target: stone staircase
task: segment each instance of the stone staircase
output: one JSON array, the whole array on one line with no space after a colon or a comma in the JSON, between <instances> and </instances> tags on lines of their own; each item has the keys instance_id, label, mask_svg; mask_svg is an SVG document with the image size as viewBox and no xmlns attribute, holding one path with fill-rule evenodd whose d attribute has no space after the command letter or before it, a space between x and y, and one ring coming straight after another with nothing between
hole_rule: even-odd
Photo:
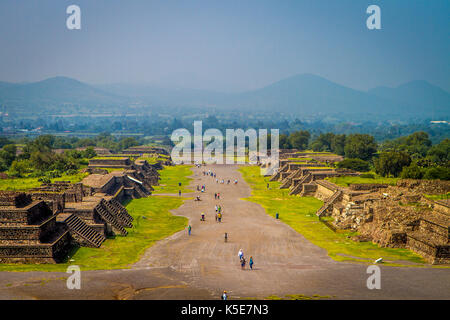
<instances>
[{"instance_id":1,"label":"stone staircase","mask_svg":"<svg viewBox=\"0 0 450 320\"><path fill-rule=\"evenodd\" d=\"M292 180L295 178L299 177L302 173L302 171L300 170L295 170L281 182L280 189L286 188L290 188L293 182Z\"/></svg>"},{"instance_id":2,"label":"stone staircase","mask_svg":"<svg viewBox=\"0 0 450 320\"><path fill-rule=\"evenodd\" d=\"M125 227L129 227L131 228L133 226L131 222L132 222L133 218L128 213L125 208L122 208L126 210L120 210L120 208L115 205L112 204L111 201L109 202L102 198L102 202L103 206L107 208L109 212L112 212L115 216L116 219Z\"/></svg>"},{"instance_id":3,"label":"stone staircase","mask_svg":"<svg viewBox=\"0 0 450 320\"><path fill-rule=\"evenodd\" d=\"M325 201L323 205L316 213L317 216L320 217L335 203L342 194L342 190L338 190L334 192L334 193L330 198Z\"/></svg>"},{"instance_id":4,"label":"stone staircase","mask_svg":"<svg viewBox=\"0 0 450 320\"><path fill-rule=\"evenodd\" d=\"M98 248L107 239L95 230L74 214L71 214L68 218L64 220L69 229L71 233L75 233L79 237L83 239L86 243L90 244L90 246Z\"/></svg>"},{"instance_id":5,"label":"stone staircase","mask_svg":"<svg viewBox=\"0 0 450 320\"><path fill-rule=\"evenodd\" d=\"M407 233L407 238L406 247L422 256L429 262L433 264L450 264L450 216L434 211L430 215L421 219L420 220L418 229Z\"/></svg>"},{"instance_id":6,"label":"stone staircase","mask_svg":"<svg viewBox=\"0 0 450 320\"><path fill-rule=\"evenodd\" d=\"M296 185L291 186L290 190L289 195L293 195L298 194L302 191L302 186L304 183L311 182L312 178L312 174L309 172L303 176L297 183Z\"/></svg>"},{"instance_id":7,"label":"stone staircase","mask_svg":"<svg viewBox=\"0 0 450 320\"><path fill-rule=\"evenodd\" d=\"M126 208L118 201L116 199L112 198L113 199L110 199L109 203L113 206L124 215L127 217L127 221L133 221L134 219L128 212Z\"/></svg>"},{"instance_id":8,"label":"stone staircase","mask_svg":"<svg viewBox=\"0 0 450 320\"><path fill-rule=\"evenodd\" d=\"M123 235L127 235L128 233L125 229L124 227L114 215L110 213L106 207L104 206L102 202L97 205L95 209L96 211L102 218L104 220L110 225L114 231L119 233Z\"/></svg>"},{"instance_id":9,"label":"stone staircase","mask_svg":"<svg viewBox=\"0 0 450 320\"><path fill-rule=\"evenodd\" d=\"M281 172L285 172L287 170L288 166L289 165L285 164L280 168L278 169L277 173L270 178L270 181L278 181L278 180L280 177Z\"/></svg>"}]
</instances>

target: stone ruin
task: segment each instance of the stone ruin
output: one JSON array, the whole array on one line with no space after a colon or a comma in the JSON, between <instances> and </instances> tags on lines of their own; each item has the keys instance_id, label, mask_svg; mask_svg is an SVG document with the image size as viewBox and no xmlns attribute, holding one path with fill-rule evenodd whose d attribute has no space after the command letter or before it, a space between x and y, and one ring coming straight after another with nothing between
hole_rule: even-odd
<instances>
[{"instance_id":1,"label":"stone ruin","mask_svg":"<svg viewBox=\"0 0 450 320\"><path fill-rule=\"evenodd\" d=\"M345 169L336 169L328 167L326 164L320 163L313 163L309 162L303 163L296 163L288 161L286 162L282 162L281 166L277 172L271 177L270 181L280 181L280 188L289 188L290 190L289 194L294 195L298 194L303 195L309 192L309 184L313 183L314 181L323 180L328 177L332 177L354 175L360 175L359 173Z\"/></svg>"},{"instance_id":2,"label":"stone ruin","mask_svg":"<svg viewBox=\"0 0 450 320\"><path fill-rule=\"evenodd\" d=\"M144 197L150 195L154 185L158 184L160 179L158 170L163 168L160 163L153 165L144 160L136 160L133 164L128 157L125 162L123 159L94 159L90 160L87 171L93 173L83 180L83 184L94 188L97 192L106 193L112 195L116 192L120 192L119 196L125 195L133 198ZM117 170L110 172L102 168L111 168ZM121 186L123 190L118 190Z\"/></svg>"},{"instance_id":3,"label":"stone ruin","mask_svg":"<svg viewBox=\"0 0 450 320\"><path fill-rule=\"evenodd\" d=\"M280 181L280 188L289 188L289 195L311 196L324 201L323 205L315 214L320 218L327 216L332 217L332 223L324 221L332 229L350 230L359 233L352 240L359 241L371 241L385 247L407 248L423 256L426 261L433 264L450 264L450 244L449 240L450 220L450 200L431 201L423 194L447 194L450 190L450 182L437 180L399 180L396 186L381 184L351 184L347 187L342 187L330 182L325 178L341 176L357 176L361 174L350 170L341 170L328 167L327 163L343 160L336 158L331 158L327 155L315 154L313 160L300 161L306 157L312 158L310 153L284 152L280 154L280 168L271 176L270 181ZM297 162L287 158L298 158Z\"/></svg>"},{"instance_id":4,"label":"stone ruin","mask_svg":"<svg viewBox=\"0 0 450 320\"><path fill-rule=\"evenodd\" d=\"M450 264L450 244L449 240L450 220L450 201L446 200L431 201L423 195L424 191L431 193L446 193L450 191L450 182L435 180L399 180L396 186L392 186L380 184L352 184L348 187L342 187L325 180L320 180L304 186L302 195L315 197L325 202L316 214L320 217L329 216L333 217L332 228L355 231L359 234L352 239L358 241L371 241L385 247L407 248L423 256L426 261L433 264ZM415 184L416 188L410 186Z\"/></svg>"},{"instance_id":5,"label":"stone ruin","mask_svg":"<svg viewBox=\"0 0 450 320\"><path fill-rule=\"evenodd\" d=\"M160 154L168 156L170 156L170 153L165 149L160 147L146 146L134 146L136 147L131 147L122 151L123 154L130 154L134 155L145 154Z\"/></svg>"},{"instance_id":6,"label":"stone ruin","mask_svg":"<svg viewBox=\"0 0 450 320\"><path fill-rule=\"evenodd\" d=\"M102 167L110 165L123 170L114 171L110 173L103 171L99 174L91 174L80 183L73 184L68 181L61 181L53 183L46 183L25 193L7 192L0 192L0 263L20 262L25 263L56 263L64 261L70 249L74 246L100 247L108 236L119 234L124 236L128 233L126 229L132 227L133 218L121 203L125 200L150 196L153 186L159 183L159 174L156 168L145 161L138 161L132 164L127 157L116 167L117 162L94 162L90 170L97 170L96 164Z\"/></svg>"},{"instance_id":7,"label":"stone ruin","mask_svg":"<svg viewBox=\"0 0 450 320\"><path fill-rule=\"evenodd\" d=\"M0 195L0 263L13 263L17 262L26 263L55 263L63 261L71 248L71 238L70 233L66 225L58 222L57 217L45 201L39 200L33 200L31 196L24 193L8 192L2 192Z\"/></svg>"}]
</instances>

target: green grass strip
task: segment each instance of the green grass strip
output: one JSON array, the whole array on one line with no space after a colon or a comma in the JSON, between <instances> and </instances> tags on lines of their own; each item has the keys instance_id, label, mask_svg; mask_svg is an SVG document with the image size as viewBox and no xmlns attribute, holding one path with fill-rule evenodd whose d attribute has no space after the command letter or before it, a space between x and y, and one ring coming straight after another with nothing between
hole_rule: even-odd
<instances>
[{"instance_id":1,"label":"green grass strip","mask_svg":"<svg viewBox=\"0 0 450 320\"><path fill-rule=\"evenodd\" d=\"M255 166L244 166L239 169L242 173L245 180L252 187L252 196L245 199L259 204L265 209L267 213L273 217L278 212L280 216L280 220L287 224L314 244L326 250L331 258L337 261L348 261L360 263L371 263L382 256L386 265L403 265L404 261L409 266L411 262L416 266L424 266L424 260L418 255L406 249L396 248L383 248L370 242L357 242L348 238L356 233L346 232L347 231L334 232L322 222L318 218L315 213L321 206L324 202L312 197L288 196L289 189L279 189L280 182L269 182L269 177L260 176L260 168ZM269 183L269 189L267 189L267 183Z\"/></svg>"}]
</instances>

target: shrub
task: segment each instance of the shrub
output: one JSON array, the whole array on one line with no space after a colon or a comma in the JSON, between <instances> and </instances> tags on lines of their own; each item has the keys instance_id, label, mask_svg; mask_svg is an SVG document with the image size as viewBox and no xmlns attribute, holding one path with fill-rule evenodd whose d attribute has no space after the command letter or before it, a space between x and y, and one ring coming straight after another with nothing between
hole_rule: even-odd
<instances>
[{"instance_id":1,"label":"shrub","mask_svg":"<svg viewBox=\"0 0 450 320\"><path fill-rule=\"evenodd\" d=\"M344 168L353 170L358 171L369 171L370 167L368 162L357 158L347 158L349 159L345 159L337 164L337 168Z\"/></svg>"},{"instance_id":2,"label":"shrub","mask_svg":"<svg viewBox=\"0 0 450 320\"><path fill-rule=\"evenodd\" d=\"M425 172L423 176L423 179L433 179L450 180L450 168L442 167L433 167L425 170Z\"/></svg>"},{"instance_id":3,"label":"shrub","mask_svg":"<svg viewBox=\"0 0 450 320\"><path fill-rule=\"evenodd\" d=\"M401 178L406 179L422 179L423 175L423 170L416 164L411 164L410 166L406 167L403 168L401 173L400 176Z\"/></svg>"},{"instance_id":4,"label":"shrub","mask_svg":"<svg viewBox=\"0 0 450 320\"><path fill-rule=\"evenodd\" d=\"M46 177L42 177L38 179L38 182L45 183L51 183L51 180L48 178Z\"/></svg>"},{"instance_id":5,"label":"shrub","mask_svg":"<svg viewBox=\"0 0 450 320\"><path fill-rule=\"evenodd\" d=\"M375 175L371 173L364 173L359 176L362 178L364 178L375 179Z\"/></svg>"}]
</instances>

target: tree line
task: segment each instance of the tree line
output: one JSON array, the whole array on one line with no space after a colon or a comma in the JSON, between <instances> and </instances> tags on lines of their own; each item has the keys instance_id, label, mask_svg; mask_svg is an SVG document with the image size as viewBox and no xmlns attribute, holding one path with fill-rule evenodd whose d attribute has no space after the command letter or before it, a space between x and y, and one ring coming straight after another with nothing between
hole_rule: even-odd
<instances>
[{"instance_id":1,"label":"tree line","mask_svg":"<svg viewBox=\"0 0 450 320\"><path fill-rule=\"evenodd\" d=\"M450 180L450 139L446 138L434 145L430 139L428 133L421 131L399 138L377 143L374 137L368 134L344 134L322 133L311 139L311 134L307 131L299 131L280 135L280 148L304 150L308 149L318 152L331 152L346 157L343 161L336 165L340 168L346 168L364 172L372 170L384 177L389 176L416 179L435 179Z\"/></svg>"},{"instance_id":2,"label":"tree line","mask_svg":"<svg viewBox=\"0 0 450 320\"><path fill-rule=\"evenodd\" d=\"M12 141L4 137L0 138L0 171L5 172L11 177L38 177L42 181L47 181L52 178L60 177L64 174L76 174L80 168L88 164L88 160L96 156L95 147L101 147L109 149L114 152L118 152L133 146L138 146L141 142L132 137L120 138L116 138L108 133L104 133L92 138L62 137L57 137L50 135L42 135L32 140L27 138L15 141ZM62 152L55 152L55 149L63 149Z\"/></svg>"}]
</instances>

